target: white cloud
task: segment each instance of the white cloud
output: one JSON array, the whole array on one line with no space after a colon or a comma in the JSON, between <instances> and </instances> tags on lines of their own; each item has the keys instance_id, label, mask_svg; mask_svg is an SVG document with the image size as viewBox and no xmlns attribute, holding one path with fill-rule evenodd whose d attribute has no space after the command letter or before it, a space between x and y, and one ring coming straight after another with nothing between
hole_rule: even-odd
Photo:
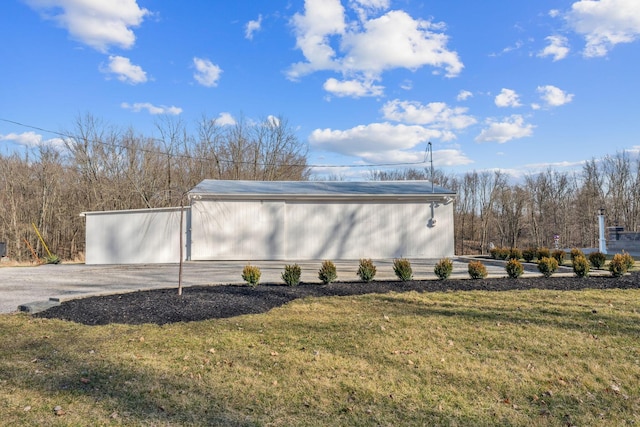
<instances>
[{"instance_id":1,"label":"white cloud","mask_svg":"<svg viewBox=\"0 0 640 427\"><path fill-rule=\"evenodd\" d=\"M259 15L257 20L252 20L247 23L245 29L245 38L251 40L253 39L253 34L261 29L262 17L262 15Z\"/></svg>"},{"instance_id":2,"label":"white cloud","mask_svg":"<svg viewBox=\"0 0 640 427\"><path fill-rule=\"evenodd\" d=\"M296 46L303 54L305 61L293 64L288 71L288 78L295 80L317 71L332 71L342 74L344 81L359 80L363 82L379 81L383 72L397 68L416 70L424 66L430 66L443 71L448 78L456 76L462 71L463 65L456 52L447 49L448 37L442 32L444 25L421 19L414 19L404 11L398 10L389 11L377 17L369 18L370 14L389 9L389 0L356 0L349 2L349 6L356 11L359 20L349 21L342 3L338 0L306 0L304 13L295 14L292 21L296 37Z\"/></svg>"},{"instance_id":3,"label":"white cloud","mask_svg":"<svg viewBox=\"0 0 640 427\"><path fill-rule=\"evenodd\" d=\"M538 86L537 91L541 94L541 98L546 102L547 106L555 107L564 105L572 101L574 94L569 94L562 90L552 85L547 85L545 86Z\"/></svg>"},{"instance_id":4,"label":"white cloud","mask_svg":"<svg viewBox=\"0 0 640 427\"><path fill-rule=\"evenodd\" d=\"M207 87L213 87L217 86L219 80L222 72L222 69L218 66L212 63L210 60L202 58L194 57L193 59L193 63L197 71L194 74L194 79L200 84Z\"/></svg>"},{"instance_id":5,"label":"white cloud","mask_svg":"<svg viewBox=\"0 0 640 427\"><path fill-rule=\"evenodd\" d=\"M318 70L335 70L339 68L334 60L336 53L330 43L330 37L344 33L346 25L343 7L339 0L305 0L305 14L295 14L292 20L296 35L296 47L301 50L307 62L294 64L288 74L290 78L295 79Z\"/></svg>"},{"instance_id":6,"label":"white cloud","mask_svg":"<svg viewBox=\"0 0 640 427\"><path fill-rule=\"evenodd\" d=\"M66 150L66 144L62 138L55 138L44 140L42 135L38 134L33 131L30 131L17 134L18 133L0 134L0 141L10 141L29 148L33 148L43 146L51 147L58 151Z\"/></svg>"},{"instance_id":7,"label":"white cloud","mask_svg":"<svg viewBox=\"0 0 640 427\"><path fill-rule=\"evenodd\" d=\"M129 58L118 56L109 56L109 63L107 67L101 67L100 70L104 73L111 74L115 74L118 80L127 83L135 85L136 84L147 82L147 76L145 71L140 66L132 64Z\"/></svg>"},{"instance_id":8,"label":"white cloud","mask_svg":"<svg viewBox=\"0 0 640 427\"><path fill-rule=\"evenodd\" d=\"M135 42L135 35L131 28L139 26L143 20L150 12L146 9L139 7L136 0L24 0L30 7L38 12L46 19L52 20L68 31L71 37L101 52L107 52L110 46L115 46L126 49L132 47Z\"/></svg>"},{"instance_id":9,"label":"white cloud","mask_svg":"<svg viewBox=\"0 0 640 427\"><path fill-rule=\"evenodd\" d=\"M544 39L550 43L542 51L538 53L539 57L553 56L553 61L557 61L565 58L568 54L570 49L568 47L568 39L563 36L556 35L552 36L549 36Z\"/></svg>"},{"instance_id":10,"label":"white cloud","mask_svg":"<svg viewBox=\"0 0 640 427\"><path fill-rule=\"evenodd\" d=\"M442 150L434 150L433 155L433 162L435 166L440 167L446 166L448 167L471 164L473 160L469 158L461 151L457 149L444 149Z\"/></svg>"},{"instance_id":11,"label":"white cloud","mask_svg":"<svg viewBox=\"0 0 640 427\"><path fill-rule=\"evenodd\" d=\"M216 120L216 123L223 126L230 125L234 125L237 123L236 121L230 113L226 112L221 112Z\"/></svg>"},{"instance_id":12,"label":"white cloud","mask_svg":"<svg viewBox=\"0 0 640 427\"><path fill-rule=\"evenodd\" d=\"M411 90L413 87L413 82L410 80L406 79L400 84L400 88L404 90Z\"/></svg>"},{"instance_id":13,"label":"white cloud","mask_svg":"<svg viewBox=\"0 0 640 427\"><path fill-rule=\"evenodd\" d=\"M347 32L343 37L342 41L346 54L342 62L343 69L351 71L358 71L377 74L391 68L404 68L415 70L427 65L439 68L444 68L448 77L456 76L462 71L463 65L459 59L457 53L446 49L448 37L432 30L440 30L441 26L425 20L414 19L404 11L394 10L378 18L369 20L363 23L363 30Z\"/></svg>"},{"instance_id":14,"label":"white cloud","mask_svg":"<svg viewBox=\"0 0 640 427\"><path fill-rule=\"evenodd\" d=\"M517 139L530 136L532 135L534 126L530 124L526 124L523 117L520 115L513 115L500 122L492 120L487 120L488 127L481 132L476 138L475 140L479 142L489 142L493 141L503 144L513 139Z\"/></svg>"},{"instance_id":15,"label":"white cloud","mask_svg":"<svg viewBox=\"0 0 640 427\"><path fill-rule=\"evenodd\" d=\"M469 109L461 107L451 108L446 103L440 102L434 102L424 105L418 102L412 101L401 101L396 99L388 102L381 108L385 119L411 124L428 125L431 127L439 129L463 129L476 123L476 118L466 114Z\"/></svg>"},{"instance_id":16,"label":"white cloud","mask_svg":"<svg viewBox=\"0 0 640 427\"><path fill-rule=\"evenodd\" d=\"M447 136L448 132L416 125L393 124L387 123L374 123L366 125L362 125L346 130L318 129L314 130L308 139L313 148L332 152L347 156L353 156L361 158L364 162L376 164L401 163L410 163L421 162L425 160L424 144L432 139L442 139ZM456 149L438 151L439 159L436 163L444 165L452 165L467 164L472 162Z\"/></svg>"},{"instance_id":17,"label":"white cloud","mask_svg":"<svg viewBox=\"0 0 640 427\"><path fill-rule=\"evenodd\" d=\"M583 53L585 57L599 57L604 56L616 45L620 43L631 43L640 37L640 0L581 0L573 3L571 10L565 17L567 21L574 31L584 36L586 41L586 45Z\"/></svg>"},{"instance_id":18,"label":"white cloud","mask_svg":"<svg viewBox=\"0 0 640 427\"><path fill-rule=\"evenodd\" d=\"M510 89L503 88L500 94L495 97L495 104L499 107L518 107L522 105L519 100L519 95L514 91Z\"/></svg>"},{"instance_id":19,"label":"white cloud","mask_svg":"<svg viewBox=\"0 0 640 427\"><path fill-rule=\"evenodd\" d=\"M0 141L11 141L19 144L24 146L31 147L39 146L42 142L42 135L37 134L33 131L29 131L18 134L14 133L5 134L5 135L0 134Z\"/></svg>"},{"instance_id":20,"label":"white cloud","mask_svg":"<svg viewBox=\"0 0 640 427\"><path fill-rule=\"evenodd\" d=\"M473 93L469 91L465 90L461 90L458 94L456 98L457 101L464 101L472 97L473 97Z\"/></svg>"},{"instance_id":21,"label":"white cloud","mask_svg":"<svg viewBox=\"0 0 640 427\"><path fill-rule=\"evenodd\" d=\"M387 10L390 6L390 0L350 0L349 5L358 15L361 20L366 20L368 16L374 13L378 12L382 10Z\"/></svg>"},{"instance_id":22,"label":"white cloud","mask_svg":"<svg viewBox=\"0 0 640 427\"><path fill-rule=\"evenodd\" d=\"M346 97L346 96L355 98L373 96L381 96L384 90L383 86L373 84L373 81L349 80L339 81L334 78L330 78L324 83L323 88L328 92L339 97Z\"/></svg>"},{"instance_id":23,"label":"white cloud","mask_svg":"<svg viewBox=\"0 0 640 427\"><path fill-rule=\"evenodd\" d=\"M183 109L178 107L172 106L163 106L165 105L156 106L150 103L139 103L129 104L124 101L121 105L122 108L130 110L137 113L146 110L149 114L156 115L162 114L173 115L178 115L182 113Z\"/></svg>"},{"instance_id":24,"label":"white cloud","mask_svg":"<svg viewBox=\"0 0 640 427\"><path fill-rule=\"evenodd\" d=\"M409 126L401 124L395 125L388 123L374 123L366 125L362 125L346 130L317 129L312 132L309 139L311 145L317 148L332 151L346 155L353 155L368 158L375 153L383 151L411 149L421 143L427 142L431 138L439 138L442 133L436 130L430 130L424 127L415 125Z\"/></svg>"}]
</instances>

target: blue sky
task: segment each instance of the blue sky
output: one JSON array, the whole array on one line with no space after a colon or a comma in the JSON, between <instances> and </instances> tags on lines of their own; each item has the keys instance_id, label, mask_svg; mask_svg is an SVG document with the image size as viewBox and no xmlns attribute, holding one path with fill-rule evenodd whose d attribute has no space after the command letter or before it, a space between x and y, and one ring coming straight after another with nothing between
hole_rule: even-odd
<instances>
[{"instance_id":1,"label":"blue sky","mask_svg":"<svg viewBox=\"0 0 640 427\"><path fill-rule=\"evenodd\" d=\"M159 136L154 124L167 115L194 129L201 116L217 117L222 126L240 118L260 120L272 115L285 117L301 141L309 145L309 164L345 167L315 168L313 173L358 178L368 169L348 165L422 162L428 141L432 141L434 165L448 173L500 169L518 176L548 168L580 168L580 162L625 150L640 151L640 77L640 0L430 0L240 0L229 2L205 0L3 0L0 17L0 153L5 154L36 145L59 143L58 131L72 130L77 117L88 113L119 129L133 128L146 135Z\"/></svg>"}]
</instances>

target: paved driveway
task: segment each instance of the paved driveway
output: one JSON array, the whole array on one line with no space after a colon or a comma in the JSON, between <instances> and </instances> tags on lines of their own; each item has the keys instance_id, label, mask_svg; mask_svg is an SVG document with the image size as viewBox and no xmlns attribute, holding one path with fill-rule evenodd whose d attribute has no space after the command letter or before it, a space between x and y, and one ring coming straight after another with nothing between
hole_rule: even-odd
<instances>
[{"instance_id":1,"label":"paved driveway","mask_svg":"<svg viewBox=\"0 0 640 427\"><path fill-rule=\"evenodd\" d=\"M127 265L102 265L62 264L31 267L0 267L0 313L10 313L18 310L18 306L33 302L46 301L52 298L62 301L86 296L119 293L157 288L178 288L179 264ZM214 262L185 262L183 268L183 286L242 283L241 272L247 261L216 261ZM256 261L251 263L261 268L262 273L261 282L281 283L280 276L286 263L282 261ZM335 261L339 281L357 280L358 260L351 261ZM435 279L433 268L436 260L411 260L415 279ZM302 282L320 282L317 273L322 261L297 261L302 270ZM377 270L376 280L395 279L392 266L393 260L374 260ZM468 277L466 259L454 260L454 270L452 277ZM505 276L504 267L486 265L490 275Z\"/></svg>"}]
</instances>

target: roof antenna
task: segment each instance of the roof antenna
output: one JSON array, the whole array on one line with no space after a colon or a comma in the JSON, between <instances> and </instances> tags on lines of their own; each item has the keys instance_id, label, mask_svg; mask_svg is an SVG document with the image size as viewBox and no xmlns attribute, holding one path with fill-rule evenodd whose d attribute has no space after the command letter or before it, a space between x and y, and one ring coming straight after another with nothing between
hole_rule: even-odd
<instances>
[{"instance_id":1,"label":"roof antenna","mask_svg":"<svg viewBox=\"0 0 640 427\"><path fill-rule=\"evenodd\" d=\"M434 193L434 178L433 159L433 153L432 144L429 140L428 145L428 149L430 156L430 168L432 193Z\"/></svg>"}]
</instances>

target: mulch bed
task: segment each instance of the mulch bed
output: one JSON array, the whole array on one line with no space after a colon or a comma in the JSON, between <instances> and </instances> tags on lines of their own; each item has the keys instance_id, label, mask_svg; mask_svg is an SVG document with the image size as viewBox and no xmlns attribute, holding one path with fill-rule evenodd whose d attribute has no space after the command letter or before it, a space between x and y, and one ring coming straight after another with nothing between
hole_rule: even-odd
<instances>
[{"instance_id":1,"label":"mulch bed","mask_svg":"<svg viewBox=\"0 0 640 427\"><path fill-rule=\"evenodd\" d=\"M112 323L127 324L142 324L146 323L161 324L196 321L217 318L227 318L247 314L263 313L295 299L309 297L360 295L364 294L413 291L422 292L465 291L477 290L494 291L537 289L564 290L629 288L640 288L640 271L617 278L600 276L583 278L571 277L538 277L514 279L502 278L473 280L469 279L425 280L406 281L338 282L326 285L318 284L303 284L293 287L277 284L261 284L255 288L233 285L200 286L184 288L182 297L177 295L177 289L162 289L80 299L64 302L60 305L34 315L35 317L63 319L87 325L103 325Z\"/></svg>"}]
</instances>

